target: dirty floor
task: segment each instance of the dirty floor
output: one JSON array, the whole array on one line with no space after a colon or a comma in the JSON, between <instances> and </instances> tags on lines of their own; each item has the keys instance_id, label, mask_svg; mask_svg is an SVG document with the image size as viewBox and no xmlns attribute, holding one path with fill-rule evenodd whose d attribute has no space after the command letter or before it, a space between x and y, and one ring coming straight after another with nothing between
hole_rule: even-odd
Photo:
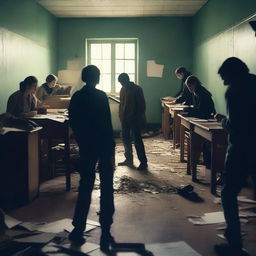
<instances>
[{"instance_id":1,"label":"dirty floor","mask_svg":"<svg viewBox=\"0 0 256 256\"><path fill-rule=\"evenodd\" d=\"M216 236L217 232L216 229L221 225L215 225L195 226L187 220L187 216L196 215L203 215L204 213L217 211L221 210L221 206L214 203L213 201L215 197L210 193L209 180L208 181L209 172L203 166L199 166L202 184L191 183L191 176L186 174L186 163L179 163L179 150L173 150L171 141L163 140L161 136L152 138L148 138L144 140L149 163L149 170L145 172L141 172L127 167L116 167L114 184L115 188L115 200L116 210L112 232L115 238L119 242L164 243L178 241L184 241L188 244L203 256L211 256L215 255L212 249L214 244L224 242ZM23 221L38 222L48 222L57 220L63 218L72 218L75 203L77 195L77 188L79 177L75 172L72 176L72 188L71 192L65 192L65 181L64 177L58 177L52 180L46 182L41 185L40 196L30 204L10 212L8 214ZM244 245L252 255L256 255L256 218L252 219L241 228L246 232ZM188 184L192 184L196 193L200 196L199 202L193 202L182 197L176 193L176 188ZM97 212L99 211L99 183L97 179L95 186L89 217L91 220L98 220ZM116 151L116 163L124 160L122 143L118 141ZM91 232L88 241L98 243L100 235L100 229L98 228ZM252 192L247 189L243 193L252 199ZM138 166L138 161L135 157L135 165Z\"/></svg>"}]
</instances>

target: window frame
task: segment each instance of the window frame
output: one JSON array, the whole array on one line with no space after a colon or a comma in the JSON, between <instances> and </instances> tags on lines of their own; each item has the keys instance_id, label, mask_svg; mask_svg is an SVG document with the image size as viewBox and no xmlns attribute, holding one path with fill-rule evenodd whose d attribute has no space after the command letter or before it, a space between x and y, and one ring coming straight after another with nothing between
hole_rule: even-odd
<instances>
[{"instance_id":1,"label":"window frame","mask_svg":"<svg viewBox=\"0 0 256 256\"><path fill-rule=\"evenodd\" d=\"M116 54L115 49L115 44L122 43L120 44L130 43L134 43L135 47L135 79L134 83L139 83L138 69L139 63L139 57L138 59L139 53L139 43L138 38L87 38L85 44L85 62L88 66L91 62L90 55L91 57L91 44L111 44L111 92L106 92L107 94L114 95L118 95L119 93L115 91L116 87L115 82L116 73L115 64L116 60L118 60L115 55Z\"/></svg>"}]
</instances>

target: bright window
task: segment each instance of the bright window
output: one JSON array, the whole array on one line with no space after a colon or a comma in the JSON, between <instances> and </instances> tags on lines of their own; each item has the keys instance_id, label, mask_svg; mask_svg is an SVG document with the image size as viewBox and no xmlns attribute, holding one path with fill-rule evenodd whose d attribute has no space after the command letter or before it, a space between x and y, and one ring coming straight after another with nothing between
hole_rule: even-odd
<instances>
[{"instance_id":1,"label":"bright window","mask_svg":"<svg viewBox=\"0 0 256 256\"><path fill-rule=\"evenodd\" d=\"M101 70L100 84L96 87L108 93L119 93L121 86L118 81L118 77L122 72L128 73L131 81L137 82L137 40L135 39L88 39L86 44L87 50L87 64L95 65Z\"/></svg>"}]
</instances>

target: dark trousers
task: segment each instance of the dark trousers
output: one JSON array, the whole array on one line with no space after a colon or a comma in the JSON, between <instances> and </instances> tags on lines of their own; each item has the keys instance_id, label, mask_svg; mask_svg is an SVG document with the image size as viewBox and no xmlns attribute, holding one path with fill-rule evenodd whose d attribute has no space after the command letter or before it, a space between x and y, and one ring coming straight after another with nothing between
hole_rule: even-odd
<instances>
[{"instance_id":1,"label":"dark trousers","mask_svg":"<svg viewBox=\"0 0 256 256\"><path fill-rule=\"evenodd\" d=\"M141 135L141 129L136 125L131 125L130 123L122 122L122 138L124 146L125 152L125 156L126 160L131 161L133 161L132 142L132 136L133 134L135 146L138 158L139 159L141 163L147 163L147 159L143 142Z\"/></svg>"},{"instance_id":2,"label":"dark trousers","mask_svg":"<svg viewBox=\"0 0 256 256\"><path fill-rule=\"evenodd\" d=\"M108 232L113 222L114 207L113 188L113 153L100 152L102 153L91 152L88 150L83 151L80 147L80 182L78 194L73 221L73 225L77 230L84 231L86 228L86 223L91 201L91 196L95 181L95 167L98 160L99 162L100 188L101 192L100 199L100 221L102 232Z\"/></svg>"},{"instance_id":3,"label":"dark trousers","mask_svg":"<svg viewBox=\"0 0 256 256\"><path fill-rule=\"evenodd\" d=\"M253 171L252 159L253 159L250 152L252 152L249 147L244 146L240 147L236 147L232 145L229 145L227 152L223 174L223 186L221 195L223 208L226 221L227 227L225 234L228 241L231 245L238 248L243 246L242 245L241 231L240 224L239 213L237 197L239 193L244 186L247 182L249 175L253 175L254 177L255 170Z\"/></svg>"}]
</instances>

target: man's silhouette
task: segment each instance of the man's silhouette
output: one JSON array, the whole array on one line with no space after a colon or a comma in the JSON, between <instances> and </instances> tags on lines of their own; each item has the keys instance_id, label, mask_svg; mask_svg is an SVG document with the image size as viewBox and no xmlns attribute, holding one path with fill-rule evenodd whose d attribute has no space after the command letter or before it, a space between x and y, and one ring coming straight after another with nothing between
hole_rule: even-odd
<instances>
[{"instance_id":1,"label":"man's silhouette","mask_svg":"<svg viewBox=\"0 0 256 256\"><path fill-rule=\"evenodd\" d=\"M136 150L140 164L137 170L146 170L148 166L147 159L143 142L141 135L141 131L146 125L146 121L145 112L146 106L142 88L130 81L129 74L123 73L119 75L118 80L121 84L122 88L120 92L120 98L119 115L121 123L122 129L122 137L125 150L125 161L118 164L120 165L133 166L133 160L132 143L131 132L134 137L134 141Z\"/></svg>"},{"instance_id":2,"label":"man's silhouette","mask_svg":"<svg viewBox=\"0 0 256 256\"><path fill-rule=\"evenodd\" d=\"M100 71L96 66L90 65L82 69L82 79L86 84L83 88L75 93L72 98L70 103L69 110L70 125L73 131L80 150L80 180L79 191L73 221L74 230L69 234L69 239L74 242L80 244L84 243L83 233L86 227L86 222L91 200L91 194L94 186L95 178L95 166L98 160L99 162L100 188L101 188L100 205L100 221L102 232L100 245L103 250L107 250L113 239L110 232L111 225L113 221L112 217L114 213L113 186L113 172L114 168L112 163L112 159L114 152L115 145L111 120L110 110L107 95L94 87L99 83L100 75Z\"/></svg>"},{"instance_id":3,"label":"man's silhouette","mask_svg":"<svg viewBox=\"0 0 256 256\"><path fill-rule=\"evenodd\" d=\"M218 121L222 121L222 125L229 132L229 141L223 174L222 203L227 226L224 236L228 239L228 244L216 245L214 250L220 255L225 255L240 256L249 254L243 249L241 233L237 197L240 191L245 184L249 175L255 176L255 142L256 144L255 131L256 101L255 102L256 88L256 76L249 73L249 70L245 63L238 58L232 57L225 60L218 72L224 82L228 87L225 95L227 104L228 117L219 114L215 116Z\"/></svg>"}]
</instances>

